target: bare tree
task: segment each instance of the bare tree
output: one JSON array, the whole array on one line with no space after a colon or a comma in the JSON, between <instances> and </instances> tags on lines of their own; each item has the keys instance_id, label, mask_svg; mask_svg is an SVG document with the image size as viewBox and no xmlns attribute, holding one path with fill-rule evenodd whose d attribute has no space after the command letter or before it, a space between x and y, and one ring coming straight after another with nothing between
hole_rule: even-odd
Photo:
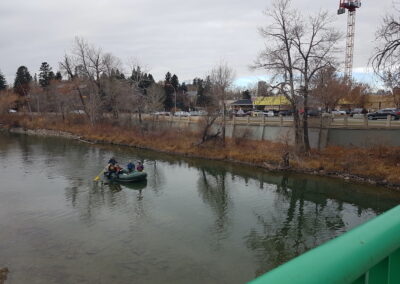
<instances>
[{"instance_id":1,"label":"bare tree","mask_svg":"<svg viewBox=\"0 0 400 284\"><path fill-rule=\"evenodd\" d=\"M101 116L106 104L108 105L116 116L118 112L115 108L117 103L114 91L115 87L110 87L113 83L112 71L117 70L121 66L119 59L109 53L103 53L101 49L89 44L85 39L76 37L72 51L70 55L65 55L63 60L60 64L61 69L66 73L75 86L78 95L84 111L93 125Z\"/></svg>"},{"instance_id":2,"label":"bare tree","mask_svg":"<svg viewBox=\"0 0 400 284\"><path fill-rule=\"evenodd\" d=\"M10 108L15 108L17 105L18 98L18 94L15 93L10 90L5 90L0 92L0 114L4 114L8 112Z\"/></svg>"},{"instance_id":3,"label":"bare tree","mask_svg":"<svg viewBox=\"0 0 400 284\"><path fill-rule=\"evenodd\" d=\"M211 87L211 92L213 97L216 102L220 107L220 110L222 114L222 123L221 121L222 130L221 134L223 143L225 143L225 134L226 124L225 126L226 104L227 96L229 88L232 86L235 76L233 69L229 67L226 62L222 62L215 66L211 71L210 78L212 86Z\"/></svg>"},{"instance_id":4,"label":"bare tree","mask_svg":"<svg viewBox=\"0 0 400 284\"><path fill-rule=\"evenodd\" d=\"M400 107L400 30L400 21L398 15L386 15L383 19L383 21L376 34L376 38L378 45L376 46L374 54L371 59L372 65L376 75L383 81L386 88L390 90L396 107ZM396 8L397 14L399 11Z\"/></svg>"},{"instance_id":5,"label":"bare tree","mask_svg":"<svg viewBox=\"0 0 400 284\"><path fill-rule=\"evenodd\" d=\"M165 92L163 88L159 85L155 83L154 83L147 89L146 104L146 109L151 112L162 110L164 106L165 96Z\"/></svg>"},{"instance_id":6,"label":"bare tree","mask_svg":"<svg viewBox=\"0 0 400 284\"><path fill-rule=\"evenodd\" d=\"M138 112L139 118L139 123L142 124L142 119L141 115L146 105L147 97L147 93L144 82L146 72L143 70L145 70L141 65L137 59L130 59L129 65L131 73L129 80L131 88L130 93L134 102L136 111Z\"/></svg>"},{"instance_id":7,"label":"bare tree","mask_svg":"<svg viewBox=\"0 0 400 284\"><path fill-rule=\"evenodd\" d=\"M378 29L376 35L376 39L379 43L372 58L372 65L376 71L384 70L391 66L394 63L398 64L400 61L400 21L398 16L392 15L386 15L383 19L383 23Z\"/></svg>"},{"instance_id":8,"label":"bare tree","mask_svg":"<svg viewBox=\"0 0 400 284\"><path fill-rule=\"evenodd\" d=\"M351 88L344 98L355 106L360 108L364 108L366 104L367 100L367 96L370 92L370 86L364 83L360 83L352 82Z\"/></svg>"},{"instance_id":9,"label":"bare tree","mask_svg":"<svg viewBox=\"0 0 400 284\"><path fill-rule=\"evenodd\" d=\"M384 83L385 87L389 89L392 95L394 103L397 108L400 108L400 68L396 69L392 67L392 70L387 70L382 72L380 76Z\"/></svg>"},{"instance_id":10,"label":"bare tree","mask_svg":"<svg viewBox=\"0 0 400 284\"><path fill-rule=\"evenodd\" d=\"M311 92L312 97L316 99L318 103L322 105L325 111L333 109L336 107L340 99L344 98L350 91L351 87L351 83L348 78L339 76L335 68L329 66L329 67L319 70L314 77L311 82L312 94Z\"/></svg>"},{"instance_id":11,"label":"bare tree","mask_svg":"<svg viewBox=\"0 0 400 284\"><path fill-rule=\"evenodd\" d=\"M273 23L264 28L260 28L260 33L265 39L265 49L259 55L253 67L265 69L272 75L271 84L272 89L276 89L289 100L294 111L294 118L295 140L298 152L304 150L308 152L310 149L308 133L308 123L307 114L311 80L319 70L335 64L334 55L337 51L336 44L342 36L331 26L332 18L325 12L320 12L315 15L306 18L295 10L291 8L291 0L275 0L272 5L271 9L265 11L266 16L272 20ZM304 111L301 130L301 122L298 110L302 104Z\"/></svg>"}]
</instances>

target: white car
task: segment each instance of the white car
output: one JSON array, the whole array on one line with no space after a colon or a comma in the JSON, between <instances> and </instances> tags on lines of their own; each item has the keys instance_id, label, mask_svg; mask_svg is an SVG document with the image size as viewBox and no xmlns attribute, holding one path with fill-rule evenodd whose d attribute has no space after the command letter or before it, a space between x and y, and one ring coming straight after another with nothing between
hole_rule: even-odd
<instances>
[{"instance_id":1,"label":"white car","mask_svg":"<svg viewBox=\"0 0 400 284\"><path fill-rule=\"evenodd\" d=\"M10 113L14 113L18 112L14 109L9 109L8 113L9 112Z\"/></svg>"},{"instance_id":2,"label":"white car","mask_svg":"<svg viewBox=\"0 0 400 284\"><path fill-rule=\"evenodd\" d=\"M202 110L198 111L190 111L190 115L193 116L203 116L207 115L207 112Z\"/></svg>"},{"instance_id":3,"label":"white car","mask_svg":"<svg viewBox=\"0 0 400 284\"><path fill-rule=\"evenodd\" d=\"M333 115L346 115L346 112L342 110L332 110L331 113Z\"/></svg>"},{"instance_id":4,"label":"white car","mask_svg":"<svg viewBox=\"0 0 400 284\"><path fill-rule=\"evenodd\" d=\"M169 116L172 114L170 112L162 111L161 111L154 112L154 115L165 116Z\"/></svg>"},{"instance_id":5,"label":"white car","mask_svg":"<svg viewBox=\"0 0 400 284\"><path fill-rule=\"evenodd\" d=\"M182 116L187 117L192 115L188 112L182 111L177 111L179 112L175 112L174 115L175 116Z\"/></svg>"}]
</instances>

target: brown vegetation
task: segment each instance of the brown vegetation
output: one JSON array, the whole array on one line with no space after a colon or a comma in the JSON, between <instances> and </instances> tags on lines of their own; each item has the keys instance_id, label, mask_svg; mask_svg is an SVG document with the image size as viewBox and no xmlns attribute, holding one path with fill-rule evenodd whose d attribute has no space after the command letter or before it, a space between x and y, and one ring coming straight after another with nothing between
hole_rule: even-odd
<instances>
[{"instance_id":1,"label":"brown vegetation","mask_svg":"<svg viewBox=\"0 0 400 284\"><path fill-rule=\"evenodd\" d=\"M0 120L4 125L9 127L18 126L30 129L46 129L64 131L77 135L86 140L101 143L109 143L143 148L189 156L240 162L270 169L279 170L287 170L290 157L290 170L324 175L341 176L346 178L377 182L385 185L400 186L400 147L377 146L373 148L355 148L329 147L320 151L312 150L310 154L302 156L295 153L294 149L286 143L276 143L265 141L256 141L248 140L243 137L236 139L227 139L225 145L217 140L211 140L196 147L201 137L202 133L191 133L185 130L174 129L142 131L140 127L122 127L115 123L104 122L93 126L83 121L83 116L71 115L63 121L61 117L50 117L38 116L31 120L26 116L3 115Z\"/></svg>"},{"instance_id":2,"label":"brown vegetation","mask_svg":"<svg viewBox=\"0 0 400 284\"><path fill-rule=\"evenodd\" d=\"M3 114L8 112L9 110L10 109L15 107L17 103L18 99L18 95L12 92L7 90L8 91L2 91L0 94L0 114Z\"/></svg>"}]
</instances>

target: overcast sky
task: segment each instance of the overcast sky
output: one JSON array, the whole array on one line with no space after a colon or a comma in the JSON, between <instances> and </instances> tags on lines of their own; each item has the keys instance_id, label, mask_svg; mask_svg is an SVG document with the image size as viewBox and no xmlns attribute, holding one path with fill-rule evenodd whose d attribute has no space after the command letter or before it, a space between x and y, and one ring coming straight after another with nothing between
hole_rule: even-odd
<instances>
[{"instance_id":1,"label":"overcast sky","mask_svg":"<svg viewBox=\"0 0 400 284\"><path fill-rule=\"evenodd\" d=\"M271 6L271 0L203 0L199 1L167 0L161 1L127 0L0 0L0 69L6 77L9 84L13 82L17 68L21 65L27 66L32 75L38 72L41 62L46 61L57 71L59 62L65 52L70 50L75 36L84 37L87 41L120 58L126 64L131 58L135 58L153 74L156 80L162 80L167 71L177 74L180 80L190 80L197 76L203 77L217 63L224 59L236 72L236 76L241 84L263 75L262 71L250 71L248 67L263 47L263 40L257 32L257 27L268 25L268 20L261 12ZM363 0L361 8L357 11L354 62L355 72L364 73L373 48L376 29L384 15L392 10L392 0ZM293 6L306 13L325 9L335 15L338 7L339 0L293 0ZM335 26L345 34L347 15L335 16Z\"/></svg>"}]
</instances>

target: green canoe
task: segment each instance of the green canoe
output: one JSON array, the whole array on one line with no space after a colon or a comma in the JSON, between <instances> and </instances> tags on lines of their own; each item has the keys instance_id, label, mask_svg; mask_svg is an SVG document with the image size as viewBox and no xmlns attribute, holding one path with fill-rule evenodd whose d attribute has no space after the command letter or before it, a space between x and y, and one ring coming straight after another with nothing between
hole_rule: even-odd
<instances>
[{"instance_id":1,"label":"green canoe","mask_svg":"<svg viewBox=\"0 0 400 284\"><path fill-rule=\"evenodd\" d=\"M105 176L108 180L118 182L124 182L128 183L133 182L142 181L147 179L147 173L142 171L142 172L137 171L129 172L125 170L123 170L122 173L121 172L118 176L116 173L112 173L110 174L107 172L104 173Z\"/></svg>"}]
</instances>

